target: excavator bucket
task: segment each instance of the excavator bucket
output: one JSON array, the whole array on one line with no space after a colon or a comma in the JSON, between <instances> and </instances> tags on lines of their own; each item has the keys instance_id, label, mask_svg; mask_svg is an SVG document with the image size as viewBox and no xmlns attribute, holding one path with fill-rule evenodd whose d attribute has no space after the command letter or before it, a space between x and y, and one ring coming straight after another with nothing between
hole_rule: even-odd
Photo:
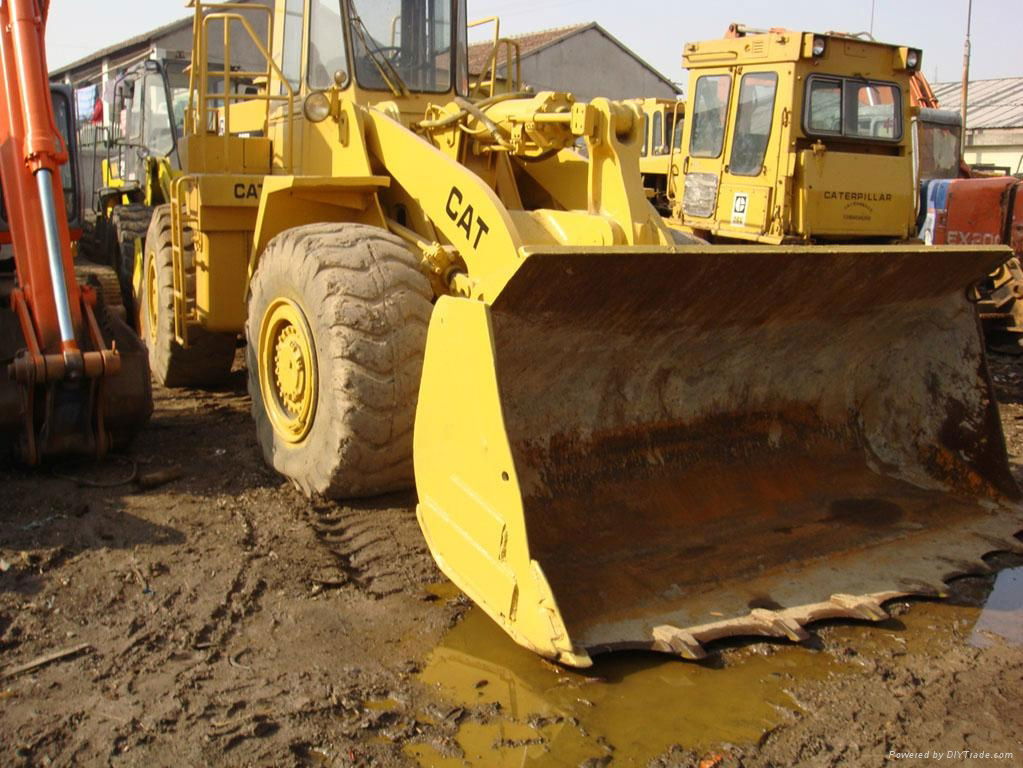
<instances>
[{"instance_id":1,"label":"excavator bucket","mask_svg":"<svg viewBox=\"0 0 1023 768\"><path fill-rule=\"evenodd\" d=\"M734 635L806 638L804 624L828 618L882 619L885 601L903 595L940 595L950 576L986 570L982 554L1022 547L1015 535L1023 527L976 318L966 290L1007 257L1006 249L949 247L711 247L523 249L517 271L488 303L449 297L439 299L431 321L415 429L415 462L420 524L440 568L515 639L543 656L585 667L596 652L641 647L699 659L707 642Z\"/></svg>"},{"instance_id":2,"label":"excavator bucket","mask_svg":"<svg viewBox=\"0 0 1023 768\"><path fill-rule=\"evenodd\" d=\"M135 333L114 310L100 303L95 310L99 333L106 348L117 350L118 370L116 374L93 379L87 378L55 381L31 387L18 383L9 373L10 364L29 346L15 315L9 308L0 307L0 465L13 460L32 464L45 457L66 454L101 456L110 450L124 449L147 422L153 410L151 383L146 349Z\"/></svg>"}]
</instances>

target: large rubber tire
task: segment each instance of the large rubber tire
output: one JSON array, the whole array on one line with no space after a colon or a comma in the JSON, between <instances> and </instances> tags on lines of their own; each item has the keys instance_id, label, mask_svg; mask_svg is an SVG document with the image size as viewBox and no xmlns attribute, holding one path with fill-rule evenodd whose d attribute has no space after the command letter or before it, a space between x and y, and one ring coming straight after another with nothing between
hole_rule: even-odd
<instances>
[{"instance_id":1,"label":"large rubber tire","mask_svg":"<svg viewBox=\"0 0 1023 768\"><path fill-rule=\"evenodd\" d=\"M175 340L173 314L173 272L170 205L155 207L145 242L140 315L141 336L148 349L150 367L156 382L167 387L215 387L223 384L230 375L236 347L236 334L214 333L195 327L189 329L189 347L185 348ZM185 231L184 261L187 295L194 295L195 270L190 230ZM153 290L149 289L149 281L153 281Z\"/></svg>"},{"instance_id":2,"label":"large rubber tire","mask_svg":"<svg viewBox=\"0 0 1023 768\"><path fill-rule=\"evenodd\" d=\"M98 214L92 210L84 210L82 216L82 235L77 247L77 255L91 262L99 264L107 264L106 257L100 253L100 245L98 227Z\"/></svg>"},{"instance_id":3,"label":"large rubber tire","mask_svg":"<svg viewBox=\"0 0 1023 768\"><path fill-rule=\"evenodd\" d=\"M334 498L364 497L405 489L412 485L412 432L433 294L417 260L400 239L379 228L365 225L326 223L292 228L272 239L262 255L250 287L247 329L248 382L258 437L266 462L299 486L307 494ZM302 438L275 427L269 409L284 409L268 359L260 359L264 338L280 338L269 332L275 306L288 305L309 336L316 375L307 378L315 387L311 415ZM283 352L277 351L273 364L276 370Z\"/></svg>"},{"instance_id":4,"label":"large rubber tire","mask_svg":"<svg viewBox=\"0 0 1023 768\"><path fill-rule=\"evenodd\" d=\"M107 229L109 234L108 243L110 263L115 269L121 289L122 302L130 318L137 317L138 302L133 290L133 277L135 265L135 238L145 240L153 217L153 208L143 204L133 203L113 208L110 217L110 223Z\"/></svg>"}]
</instances>

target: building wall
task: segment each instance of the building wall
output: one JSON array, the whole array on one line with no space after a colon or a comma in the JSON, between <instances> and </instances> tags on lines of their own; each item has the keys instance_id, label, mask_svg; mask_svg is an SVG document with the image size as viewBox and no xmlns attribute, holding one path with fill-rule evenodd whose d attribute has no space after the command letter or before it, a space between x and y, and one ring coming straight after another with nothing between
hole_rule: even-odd
<instances>
[{"instance_id":1,"label":"building wall","mask_svg":"<svg viewBox=\"0 0 1023 768\"><path fill-rule=\"evenodd\" d=\"M615 99L646 97L676 98L676 93L669 85L617 45L594 28L570 37L536 53L525 56L522 61L523 81L537 91L546 90L569 91L582 101L602 96Z\"/></svg>"},{"instance_id":2,"label":"building wall","mask_svg":"<svg viewBox=\"0 0 1023 768\"><path fill-rule=\"evenodd\" d=\"M968 149L965 154L966 162L971 165L978 164L991 165L1009 168L1011 173L1023 173L1023 145L1016 146L997 146Z\"/></svg>"},{"instance_id":3,"label":"building wall","mask_svg":"<svg viewBox=\"0 0 1023 768\"><path fill-rule=\"evenodd\" d=\"M993 129L980 129L972 130L967 133L967 146L965 152L965 159L970 164L985 164L1008 167L1012 173L1023 173L1023 127L1019 128Z\"/></svg>"}]
</instances>

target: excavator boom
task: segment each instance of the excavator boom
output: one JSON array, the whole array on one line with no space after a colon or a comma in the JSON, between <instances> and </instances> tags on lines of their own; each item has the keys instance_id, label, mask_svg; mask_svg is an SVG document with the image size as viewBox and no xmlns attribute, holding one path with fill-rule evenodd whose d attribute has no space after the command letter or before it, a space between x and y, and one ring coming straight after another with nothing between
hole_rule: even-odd
<instances>
[{"instance_id":1,"label":"excavator boom","mask_svg":"<svg viewBox=\"0 0 1023 768\"><path fill-rule=\"evenodd\" d=\"M49 9L48 0L6 0L0 7L0 171L14 257L14 274L0 276L0 356L10 380L0 383L0 430L4 435L0 452L12 454L31 465L50 453L79 452L100 454L142 425L152 409L147 367L138 342L117 319L108 316L91 288L78 286L75 277L60 167L69 161L68 151L54 120L45 56L44 31Z\"/></svg>"}]
</instances>

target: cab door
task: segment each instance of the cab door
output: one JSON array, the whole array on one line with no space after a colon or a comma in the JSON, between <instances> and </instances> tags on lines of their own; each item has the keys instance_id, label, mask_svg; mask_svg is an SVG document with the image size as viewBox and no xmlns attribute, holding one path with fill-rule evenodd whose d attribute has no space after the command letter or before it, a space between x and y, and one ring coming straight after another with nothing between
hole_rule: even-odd
<instances>
[{"instance_id":1,"label":"cab door","mask_svg":"<svg viewBox=\"0 0 1023 768\"><path fill-rule=\"evenodd\" d=\"M682 196L682 219L685 224L696 229L711 230L716 228L715 214L719 206L720 177L723 171L726 134L733 84L733 72L731 68L701 70L691 76L689 91L692 96L687 112L682 142L683 154L681 169L684 178Z\"/></svg>"},{"instance_id":2,"label":"cab door","mask_svg":"<svg viewBox=\"0 0 1023 768\"><path fill-rule=\"evenodd\" d=\"M781 202L777 185L781 155L779 147L784 146L783 129L787 127L787 110L778 106L786 103L780 93L779 73L775 71L759 71L739 68L734 82L728 134L724 149L724 162L716 211L720 232L729 236L780 243L783 236L780 225L772 229L772 223L777 217L774 210Z\"/></svg>"}]
</instances>

